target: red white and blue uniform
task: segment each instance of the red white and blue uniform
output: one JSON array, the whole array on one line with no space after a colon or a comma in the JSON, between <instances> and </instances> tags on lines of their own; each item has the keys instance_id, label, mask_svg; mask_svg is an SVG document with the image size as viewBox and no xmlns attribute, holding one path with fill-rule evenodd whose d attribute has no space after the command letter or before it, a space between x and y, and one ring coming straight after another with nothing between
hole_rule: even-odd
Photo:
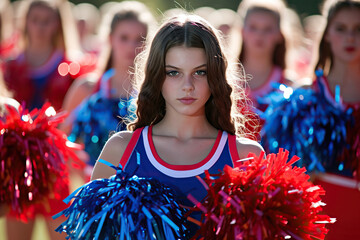
<instances>
[{"instance_id":1,"label":"red white and blue uniform","mask_svg":"<svg viewBox=\"0 0 360 240\"><path fill-rule=\"evenodd\" d=\"M254 107L262 111L266 110L267 105L263 104L258 103L258 99L263 97L267 95L272 92L274 92L276 88L276 84L280 84L285 83L285 79L283 70L279 67L278 66L274 66L271 71L265 83L258 87L253 89L247 88L246 89L247 96L250 98L253 103Z\"/></svg>"},{"instance_id":2,"label":"red white and blue uniform","mask_svg":"<svg viewBox=\"0 0 360 240\"><path fill-rule=\"evenodd\" d=\"M172 188L176 193L178 202L186 207L190 207L194 205L187 198L188 193L200 201L206 196L207 192L196 176L204 177L204 171L208 170L210 174L215 174L222 170L226 164L232 167L238 166L237 162L239 158L236 146L236 136L227 133L219 130L215 143L208 156L198 163L190 165L172 165L160 158L155 149L152 137L152 126L146 126L146 127L135 130L131 139L119 163L123 169L130 174L134 174L140 177L151 177ZM201 213L192 215L193 218L200 220ZM138 164L137 157L140 153L140 164Z\"/></svg>"},{"instance_id":3,"label":"red white and blue uniform","mask_svg":"<svg viewBox=\"0 0 360 240\"><path fill-rule=\"evenodd\" d=\"M323 211L331 217L337 218L337 223L328 225L329 232L327 235L327 239L331 240L340 239L360 239L360 233L358 230L360 219L360 189L359 176L353 175L354 169L341 168L340 170L336 165L332 170L320 175L316 177L315 184L321 185L327 193L322 200L326 205ZM360 103L350 103L344 102L340 95L340 91L337 95L331 89L327 77L320 71L313 85L314 89L319 92L332 104L340 107L345 110L351 108L355 110L360 109ZM360 160L358 157L353 159L344 159L348 162L358 162L357 167ZM349 135L352 129L347 129ZM355 121L355 125L360 123ZM352 146L352 142L348 144Z\"/></svg>"},{"instance_id":4,"label":"red white and blue uniform","mask_svg":"<svg viewBox=\"0 0 360 240\"><path fill-rule=\"evenodd\" d=\"M66 60L65 56L63 51L57 50L51 56L47 62L43 66L36 68L31 68L26 60L24 53L20 54L17 58L9 61L5 63L4 75L4 79L9 89L14 92L14 98L21 103L25 101L28 109L41 108L41 107L47 99L56 110L60 109L65 95L67 91L74 79L68 74L64 76L61 75L58 70L59 65Z\"/></svg>"},{"instance_id":5,"label":"red white and blue uniform","mask_svg":"<svg viewBox=\"0 0 360 240\"><path fill-rule=\"evenodd\" d=\"M119 163L126 172L135 174L140 177L152 177L167 185L176 191L178 196L180 197L179 201L186 206L192 206L186 195L190 194L200 201L206 196L206 191L196 176L204 177L204 171L208 170L210 174L216 174L227 165L233 167L237 165L236 162L239 158L236 146L236 137L224 131L219 131L214 145L207 157L198 163L190 165L173 165L166 162L157 154L152 137L152 126L137 129L134 133ZM137 158L137 154L140 154L140 165L138 168Z\"/></svg>"}]
</instances>

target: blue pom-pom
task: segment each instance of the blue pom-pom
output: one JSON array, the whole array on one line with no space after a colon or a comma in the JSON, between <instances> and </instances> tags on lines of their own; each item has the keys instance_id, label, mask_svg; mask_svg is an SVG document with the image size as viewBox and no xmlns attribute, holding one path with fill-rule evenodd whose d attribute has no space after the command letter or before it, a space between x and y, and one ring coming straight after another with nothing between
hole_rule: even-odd
<instances>
[{"instance_id":1,"label":"blue pom-pom","mask_svg":"<svg viewBox=\"0 0 360 240\"><path fill-rule=\"evenodd\" d=\"M97 92L82 102L82 104L76 109L74 113L76 116L73 125L69 140L74 142L81 139L85 146L85 151L90 155L90 165L94 165L102 149L112 132L126 130L126 123L135 119L135 102L134 98L126 99L119 99L107 98L103 96L102 92Z\"/></svg>"},{"instance_id":2,"label":"blue pom-pom","mask_svg":"<svg viewBox=\"0 0 360 240\"><path fill-rule=\"evenodd\" d=\"M289 97L284 97L282 92L273 92L265 98L270 105L261 116L265 121L262 131L262 142L265 148L270 152L277 152L279 148L284 148L289 150L291 155L298 155L301 159L297 164L306 167L309 172L314 171L331 171L336 165L336 158L343 152L346 147L346 125L352 115L343 110L341 106L330 103L322 94L310 89L299 88L293 91Z\"/></svg>"},{"instance_id":3,"label":"blue pom-pom","mask_svg":"<svg viewBox=\"0 0 360 240\"><path fill-rule=\"evenodd\" d=\"M82 186L63 201L68 202L72 199L74 200L70 207L55 215L54 218L64 215L68 219L55 230L58 232L64 232L68 235L67 239L147 239L187 239L186 220L184 217L186 211L175 201L175 196L172 190L155 179L147 178L140 178L135 175L131 176L124 172L120 168L116 168L117 174L108 179L100 179L94 180ZM104 164L108 164L102 160Z\"/></svg>"}]
</instances>

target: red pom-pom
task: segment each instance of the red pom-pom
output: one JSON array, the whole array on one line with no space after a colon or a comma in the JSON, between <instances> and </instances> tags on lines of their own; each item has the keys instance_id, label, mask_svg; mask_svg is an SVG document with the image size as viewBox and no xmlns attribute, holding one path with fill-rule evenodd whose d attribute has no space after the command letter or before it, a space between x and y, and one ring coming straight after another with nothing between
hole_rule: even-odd
<instances>
[{"instance_id":1,"label":"red pom-pom","mask_svg":"<svg viewBox=\"0 0 360 240\"><path fill-rule=\"evenodd\" d=\"M203 211L203 224L194 238L211 239L324 239L327 230L324 225L333 221L329 216L319 214L322 204L320 195L324 195L324 190L319 186L315 186L310 182L305 168L290 166L300 158L295 156L288 162L288 152L281 149L278 154L270 154L265 159L263 153L259 156L249 155L252 159L248 161L240 168L225 167L223 173L211 176L207 173L205 179L208 194L202 203L198 203L190 195L189 198L198 206L194 209Z\"/></svg>"},{"instance_id":2,"label":"red pom-pom","mask_svg":"<svg viewBox=\"0 0 360 240\"><path fill-rule=\"evenodd\" d=\"M45 104L40 110L34 110L29 113L20 106L18 111L12 108L8 108L8 113L5 118L5 121L0 121L0 182L3 184L0 192L0 201L10 209L12 214L25 222L29 218L33 218L33 212L29 210L34 203L42 203L47 204L47 200L51 198L56 199L60 198L61 189L68 186L65 162L68 158L77 159L76 155L69 146L65 134L56 128L59 123L63 121L66 116L63 114L56 114L55 110L49 104Z\"/></svg>"}]
</instances>

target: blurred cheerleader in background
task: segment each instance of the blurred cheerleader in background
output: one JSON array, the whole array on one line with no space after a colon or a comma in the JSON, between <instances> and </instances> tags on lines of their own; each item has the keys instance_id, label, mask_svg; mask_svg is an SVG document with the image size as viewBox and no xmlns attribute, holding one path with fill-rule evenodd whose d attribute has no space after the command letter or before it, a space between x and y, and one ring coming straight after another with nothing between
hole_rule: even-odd
<instances>
[{"instance_id":1,"label":"blurred cheerleader in background","mask_svg":"<svg viewBox=\"0 0 360 240\"><path fill-rule=\"evenodd\" d=\"M14 98L20 102L25 101L27 108L31 109L36 108L40 108L47 99L57 110L61 107L65 95L68 89L75 78L84 72L84 70L79 62L82 56L74 22L71 13L70 5L67 1L29 0L24 0L21 4L19 23L22 35L19 41L20 54L16 58L5 63L4 72L4 77L8 88L14 92Z\"/></svg>"},{"instance_id":2,"label":"blurred cheerleader in background","mask_svg":"<svg viewBox=\"0 0 360 240\"><path fill-rule=\"evenodd\" d=\"M243 22L241 33L242 41L240 48L239 60L243 64L246 74L251 75L251 78L248 82L247 92L255 107L265 111L266 106L261 106L257 99L273 91L273 83L284 83L288 82L285 78L286 60L286 56L288 44L284 29L284 24L285 20L283 14L286 9L285 4L280 0L273 1L251 0L244 0L239 5L238 10Z\"/></svg>"},{"instance_id":3,"label":"blurred cheerleader in background","mask_svg":"<svg viewBox=\"0 0 360 240\"><path fill-rule=\"evenodd\" d=\"M262 131L262 140L264 148L271 152L281 148L285 148L300 157L299 165L307 168L308 173L312 173L314 181L325 189L326 193L324 200L326 204L324 208L325 213L337 219L337 223L329 227L329 234L327 239L358 239L360 236L357 228L360 221L359 209L360 193L359 189L360 171L360 124L360 100L359 96L360 84L360 3L358 0L331 1L324 2L323 13L326 22L319 46L319 57L315 68L316 78L311 88L300 88L292 90L288 95L286 91L269 95L271 102L262 116L265 120ZM282 86L283 90L289 88Z\"/></svg>"},{"instance_id":4,"label":"blurred cheerleader in background","mask_svg":"<svg viewBox=\"0 0 360 240\"><path fill-rule=\"evenodd\" d=\"M89 3L80 3L72 8L74 18L75 18L81 46L83 51L89 53L99 54L101 50L101 44L98 38L97 33L99 25L101 21L101 16L99 10L93 5Z\"/></svg>"},{"instance_id":5,"label":"blurred cheerleader in background","mask_svg":"<svg viewBox=\"0 0 360 240\"><path fill-rule=\"evenodd\" d=\"M78 63L69 61L69 59L79 59L81 55L75 27L71 13L70 6L67 1L57 1L37 0L31 1L25 0L21 2L22 9L18 10L21 17L18 22L21 24L22 35L19 41L20 49L20 54L14 59L6 62L4 68L4 77L7 87L14 93L14 98L25 105L27 109L41 108L46 101L49 101L52 106L58 110L62 105L63 99L68 89L76 76L82 72ZM55 239L60 238L58 234L55 235L53 231L59 220L54 221L49 217L66 206L60 199L64 198L69 194L67 173L66 169L56 181L56 192L53 192L53 196L58 196L48 200L49 204L43 204L39 203L28 209L27 216L29 216L28 223L20 222L16 217L15 209L7 217L7 233L9 239L31 239L34 223L34 219L37 215L41 215L45 216L51 239Z\"/></svg>"},{"instance_id":6,"label":"blurred cheerleader in background","mask_svg":"<svg viewBox=\"0 0 360 240\"><path fill-rule=\"evenodd\" d=\"M144 41L155 24L155 20L146 6L140 2L132 1L126 1L112 6L111 10L105 18L101 35L107 37L106 41L107 45L103 50L98 67L98 71L84 77L73 85L66 96L64 104L64 109L72 113L63 127L66 132L70 133L69 138L72 141L84 142L85 146L85 150L88 154L90 158L90 164L94 165L96 160L109 136L111 132L118 131L126 129L126 119L134 114L135 108L132 103L133 95L137 94L133 91L132 80L133 76L131 73L133 69L135 56L142 51Z\"/></svg>"},{"instance_id":7,"label":"blurred cheerleader in background","mask_svg":"<svg viewBox=\"0 0 360 240\"><path fill-rule=\"evenodd\" d=\"M359 137L360 139L360 83L360 1L356 0L330 0L324 2L323 9L323 15L327 19L326 26L321 39L319 49L319 58L315 68L317 78L313 85L315 89L319 92L328 100L329 104L338 106L345 111L351 111L353 119L347 126L346 138L348 146L335 162L326 169L326 173L321 174L317 176L316 182L322 185L326 191L326 195L324 201L328 204L323 208L326 213L338 219L337 223L329 228L330 231L327 239L360 239L360 234L358 228L360 220L360 148Z\"/></svg>"}]
</instances>

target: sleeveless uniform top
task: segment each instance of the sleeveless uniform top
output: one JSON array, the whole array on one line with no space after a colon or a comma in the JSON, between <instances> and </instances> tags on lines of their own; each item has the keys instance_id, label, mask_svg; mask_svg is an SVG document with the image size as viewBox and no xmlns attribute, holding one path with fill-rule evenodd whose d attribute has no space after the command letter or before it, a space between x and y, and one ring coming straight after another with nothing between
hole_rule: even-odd
<instances>
[{"instance_id":1,"label":"sleeveless uniform top","mask_svg":"<svg viewBox=\"0 0 360 240\"><path fill-rule=\"evenodd\" d=\"M345 102L342 98L340 94L340 88L338 88L339 93L333 93L331 89L327 78L323 73L322 71L317 71L317 75L315 80L313 84L313 89L318 92L319 92L331 103L336 106L340 106L344 109L352 108L355 109L359 109L360 107L360 102L348 103L350 102ZM337 91L336 88L335 91Z\"/></svg>"},{"instance_id":2,"label":"sleeveless uniform top","mask_svg":"<svg viewBox=\"0 0 360 240\"><path fill-rule=\"evenodd\" d=\"M175 165L169 164L160 158L155 149L152 137L152 126L136 129L120 161L120 164L126 172L134 174L140 177L152 177L174 189L177 194L179 202L185 206L194 206L187 198L188 193L200 201L205 197L207 192L196 176L204 177L204 171L208 170L210 174L215 174L224 168L225 165L234 166L239 158L236 146L236 137L225 132L219 131L214 145L207 157L198 163L191 165ZM140 154L140 166L137 162L137 154Z\"/></svg>"},{"instance_id":3,"label":"sleeveless uniform top","mask_svg":"<svg viewBox=\"0 0 360 240\"><path fill-rule=\"evenodd\" d=\"M200 202L206 196L207 192L204 187L196 177L205 178L204 170L208 170L210 174L215 174L224 169L225 164L233 167L237 165L236 162L239 158L236 146L236 137L225 132L219 131L215 143L207 157L198 163L191 165L175 165L169 164L160 158L156 151L152 138L152 126L149 126L135 130L133 135L119 163L122 168L127 172L142 177L151 177L157 180L173 189L176 195L177 201L185 207L191 207L195 205L187 198L188 193ZM189 222L188 227L191 236L195 234L199 226L193 223ZM201 221L201 211L193 213L189 216L198 221ZM140 163L138 163L137 156L140 153Z\"/></svg>"},{"instance_id":4,"label":"sleeveless uniform top","mask_svg":"<svg viewBox=\"0 0 360 240\"><path fill-rule=\"evenodd\" d=\"M4 64L4 79L9 89L14 92L14 98L21 103L25 101L28 109L41 108L45 101L48 100L56 110L60 109L62 105L63 99L68 89L74 80L70 74L61 75L58 68L60 64L67 61L63 51L57 49L50 57L46 63L40 67L36 68L31 68L26 60L24 53L20 54L17 58L9 61Z\"/></svg>"},{"instance_id":5,"label":"sleeveless uniform top","mask_svg":"<svg viewBox=\"0 0 360 240\"><path fill-rule=\"evenodd\" d=\"M358 231L360 219L360 191L359 174L354 175L353 172L358 171L359 163L359 157L355 157L354 157L353 153L350 157L346 155L340 156L344 162L351 163L347 166L355 166L355 168L346 168L346 165L341 171L336 165L332 170L318 176L315 180L314 184L319 185L326 191L326 195L321 200L327 204L324 208L324 213L332 217L337 219L336 224L330 224L326 227L330 230L326 236L326 238L330 240L341 239L360 239L360 232ZM356 103L350 103L343 101L340 92L341 88L335 89L335 94L331 89L327 77L324 75L322 69L315 72L317 76L312 88L319 92L332 104L341 108L345 111L350 108L354 110L353 114L360 109L360 102ZM353 130L359 127L360 122L354 115L355 119L354 122L355 126L347 127L349 142L348 140L349 146L355 146L354 141L359 141L359 138ZM360 151L352 148L347 151Z\"/></svg>"}]
</instances>

